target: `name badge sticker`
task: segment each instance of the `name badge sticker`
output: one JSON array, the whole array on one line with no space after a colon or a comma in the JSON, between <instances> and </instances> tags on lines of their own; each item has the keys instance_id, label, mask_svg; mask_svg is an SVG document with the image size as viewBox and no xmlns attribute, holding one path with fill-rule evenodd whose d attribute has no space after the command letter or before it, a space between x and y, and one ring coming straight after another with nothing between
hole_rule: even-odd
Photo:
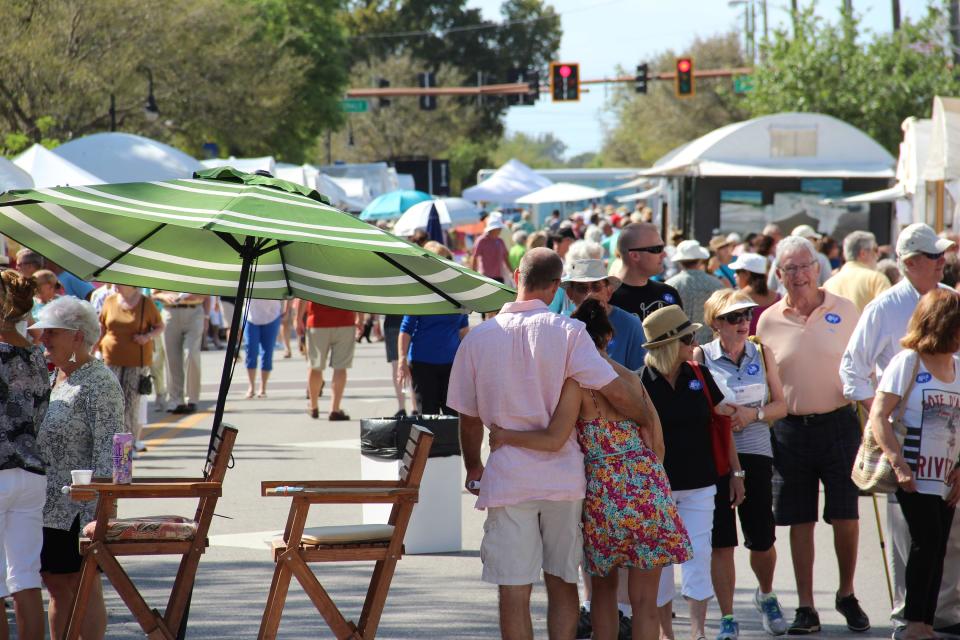
<instances>
[{"instance_id":1,"label":"name badge sticker","mask_svg":"<svg viewBox=\"0 0 960 640\"><path fill-rule=\"evenodd\" d=\"M833 313L829 313L825 315L825 320L829 323L835 325L841 323L841 317L838 315Z\"/></svg>"},{"instance_id":2,"label":"name badge sticker","mask_svg":"<svg viewBox=\"0 0 960 640\"><path fill-rule=\"evenodd\" d=\"M922 372L917 375L916 380L917 383L922 384L929 382L932 378L932 374L928 372Z\"/></svg>"},{"instance_id":3,"label":"name badge sticker","mask_svg":"<svg viewBox=\"0 0 960 640\"><path fill-rule=\"evenodd\" d=\"M702 385L699 380L691 380L688 384L689 389L695 391L699 391L703 389Z\"/></svg>"},{"instance_id":4,"label":"name badge sticker","mask_svg":"<svg viewBox=\"0 0 960 640\"><path fill-rule=\"evenodd\" d=\"M761 370L758 364L754 363L747 366L746 371L748 375L755 375Z\"/></svg>"},{"instance_id":5,"label":"name badge sticker","mask_svg":"<svg viewBox=\"0 0 960 640\"><path fill-rule=\"evenodd\" d=\"M670 293L664 293L662 297L664 301L668 303L669 304L675 304L675 297Z\"/></svg>"}]
</instances>

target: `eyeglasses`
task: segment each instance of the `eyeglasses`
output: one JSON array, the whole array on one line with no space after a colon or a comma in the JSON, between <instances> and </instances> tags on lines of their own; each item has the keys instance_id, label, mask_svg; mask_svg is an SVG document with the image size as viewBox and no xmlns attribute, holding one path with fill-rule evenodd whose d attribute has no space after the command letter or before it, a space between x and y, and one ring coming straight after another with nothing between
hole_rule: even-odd
<instances>
[{"instance_id":1,"label":"eyeglasses","mask_svg":"<svg viewBox=\"0 0 960 640\"><path fill-rule=\"evenodd\" d=\"M626 251L631 252L644 252L653 254L658 255L663 253L665 249L665 245L661 244L651 246L630 248Z\"/></svg>"},{"instance_id":2,"label":"eyeglasses","mask_svg":"<svg viewBox=\"0 0 960 640\"><path fill-rule=\"evenodd\" d=\"M809 262L807 263L787 266L783 267L784 266L779 267L782 272L791 277L796 276L800 271L808 272L816 262Z\"/></svg>"},{"instance_id":3,"label":"eyeglasses","mask_svg":"<svg viewBox=\"0 0 960 640\"><path fill-rule=\"evenodd\" d=\"M941 259L946 253L942 251L938 253L933 253L921 252L925 257L932 261L937 261Z\"/></svg>"},{"instance_id":4,"label":"eyeglasses","mask_svg":"<svg viewBox=\"0 0 960 640\"><path fill-rule=\"evenodd\" d=\"M600 281L588 282L590 283L577 282L571 283L570 288L576 292L585 294L591 292L598 292L602 291L606 288L607 284L606 280L598 280Z\"/></svg>"},{"instance_id":5,"label":"eyeglasses","mask_svg":"<svg viewBox=\"0 0 960 640\"><path fill-rule=\"evenodd\" d=\"M685 345L689 346L693 344L697 341L697 337L695 333L690 333L679 338L679 341Z\"/></svg>"},{"instance_id":6,"label":"eyeglasses","mask_svg":"<svg viewBox=\"0 0 960 640\"><path fill-rule=\"evenodd\" d=\"M738 312L732 312L719 317L721 319L732 325L738 324L744 321L750 322L753 316L753 312L752 308L747 310Z\"/></svg>"}]
</instances>

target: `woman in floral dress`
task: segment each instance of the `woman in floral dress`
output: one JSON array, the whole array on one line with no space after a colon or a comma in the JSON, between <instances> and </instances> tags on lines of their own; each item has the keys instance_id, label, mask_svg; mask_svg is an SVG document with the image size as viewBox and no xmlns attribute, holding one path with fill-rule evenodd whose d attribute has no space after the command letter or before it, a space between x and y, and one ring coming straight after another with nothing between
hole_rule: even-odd
<instances>
[{"instance_id":1,"label":"woman in floral dress","mask_svg":"<svg viewBox=\"0 0 960 640\"><path fill-rule=\"evenodd\" d=\"M594 638L615 640L618 634L617 595L618 568L629 568L628 589L633 610L632 637L638 640L655 640L659 634L656 604L657 588L662 567L688 560L692 555L689 538L677 511L658 452L662 453L662 437L657 420L651 432L642 431L634 419L642 414L656 415L648 397L633 417L621 415L600 395L580 387L574 380L567 380L549 426L541 431L511 431L491 424L490 448L508 445L550 451L559 449L575 429L578 442L584 454L587 483L583 520L585 567L592 581L591 619ZM571 316L583 321L602 354L613 334L606 312L597 301L588 298ZM640 384L636 374L611 361L620 375L634 384Z\"/></svg>"}]
</instances>

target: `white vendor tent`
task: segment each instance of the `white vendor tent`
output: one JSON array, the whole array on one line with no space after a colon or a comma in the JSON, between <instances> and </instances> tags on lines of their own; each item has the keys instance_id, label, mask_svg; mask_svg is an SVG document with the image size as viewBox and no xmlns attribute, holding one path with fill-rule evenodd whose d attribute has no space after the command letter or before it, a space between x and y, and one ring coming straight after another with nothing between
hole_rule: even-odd
<instances>
[{"instance_id":1,"label":"white vendor tent","mask_svg":"<svg viewBox=\"0 0 960 640\"><path fill-rule=\"evenodd\" d=\"M950 181L960 179L960 98L951 98L938 96L934 98L930 140L926 163L923 172L923 179L930 181Z\"/></svg>"},{"instance_id":2,"label":"white vendor tent","mask_svg":"<svg viewBox=\"0 0 960 640\"><path fill-rule=\"evenodd\" d=\"M186 178L192 177L193 173L204 168L200 162L180 150L160 142L133 134L117 132L109 132L89 135L67 142L51 151L77 166L109 183L119 183Z\"/></svg>"},{"instance_id":3,"label":"white vendor tent","mask_svg":"<svg viewBox=\"0 0 960 640\"><path fill-rule=\"evenodd\" d=\"M652 168L638 172L638 176L651 176L809 178L885 178L894 176L895 159L879 144L857 128L833 117L814 113L780 113L731 124L715 130L672 151L657 161Z\"/></svg>"},{"instance_id":4,"label":"white vendor tent","mask_svg":"<svg viewBox=\"0 0 960 640\"><path fill-rule=\"evenodd\" d=\"M511 159L484 181L472 187L463 190L462 196L467 200L501 203L514 203L519 198L550 185L552 181L539 175L517 159Z\"/></svg>"},{"instance_id":5,"label":"white vendor tent","mask_svg":"<svg viewBox=\"0 0 960 640\"><path fill-rule=\"evenodd\" d=\"M34 187L33 181L30 175L25 171L12 162L4 158L0 157L0 192L17 189L29 189Z\"/></svg>"},{"instance_id":6,"label":"white vendor tent","mask_svg":"<svg viewBox=\"0 0 960 640\"><path fill-rule=\"evenodd\" d=\"M554 183L521 197L516 198L515 202L519 204L540 204L574 202L603 198L607 195L605 191L571 183L560 182Z\"/></svg>"},{"instance_id":7,"label":"white vendor tent","mask_svg":"<svg viewBox=\"0 0 960 640\"><path fill-rule=\"evenodd\" d=\"M13 159L13 163L31 175L35 188L42 188L60 186L76 186L102 184L104 180L81 168L37 143Z\"/></svg>"}]
</instances>

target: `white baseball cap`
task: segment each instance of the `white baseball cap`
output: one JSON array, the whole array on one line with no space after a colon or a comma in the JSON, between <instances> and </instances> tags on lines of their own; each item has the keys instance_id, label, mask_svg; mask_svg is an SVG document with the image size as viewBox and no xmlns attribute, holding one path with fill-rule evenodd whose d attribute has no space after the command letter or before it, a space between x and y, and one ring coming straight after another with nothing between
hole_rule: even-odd
<instances>
[{"instance_id":1,"label":"white baseball cap","mask_svg":"<svg viewBox=\"0 0 960 640\"><path fill-rule=\"evenodd\" d=\"M904 228L900 233L897 239L896 251L899 258L903 259L923 253L934 254L941 253L954 246L954 242L944 238L940 238L930 226L923 223L914 223Z\"/></svg>"},{"instance_id":2,"label":"white baseball cap","mask_svg":"<svg viewBox=\"0 0 960 640\"><path fill-rule=\"evenodd\" d=\"M716 315L721 316L738 311L743 309L752 308L759 306L758 304L752 301L735 300L731 298L724 307L719 310Z\"/></svg>"},{"instance_id":3,"label":"white baseball cap","mask_svg":"<svg viewBox=\"0 0 960 640\"><path fill-rule=\"evenodd\" d=\"M743 253L736 258L732 263L728 264L728 268L734 271L742 270L761 275L767 274L767 259L763 256L753 253Z\"/></svg>"},{"instance_id":4,"label":"white baseball cap","mask_svg":"<svg viewBox=\"0 0 960 640\"><path fill-rule=\"evenodd\" d=\"M808 239L819 239L822 237L812 226L805 224L799 225L792 230L790 235L801 237Z\"/></svg>"}]
</instances>

